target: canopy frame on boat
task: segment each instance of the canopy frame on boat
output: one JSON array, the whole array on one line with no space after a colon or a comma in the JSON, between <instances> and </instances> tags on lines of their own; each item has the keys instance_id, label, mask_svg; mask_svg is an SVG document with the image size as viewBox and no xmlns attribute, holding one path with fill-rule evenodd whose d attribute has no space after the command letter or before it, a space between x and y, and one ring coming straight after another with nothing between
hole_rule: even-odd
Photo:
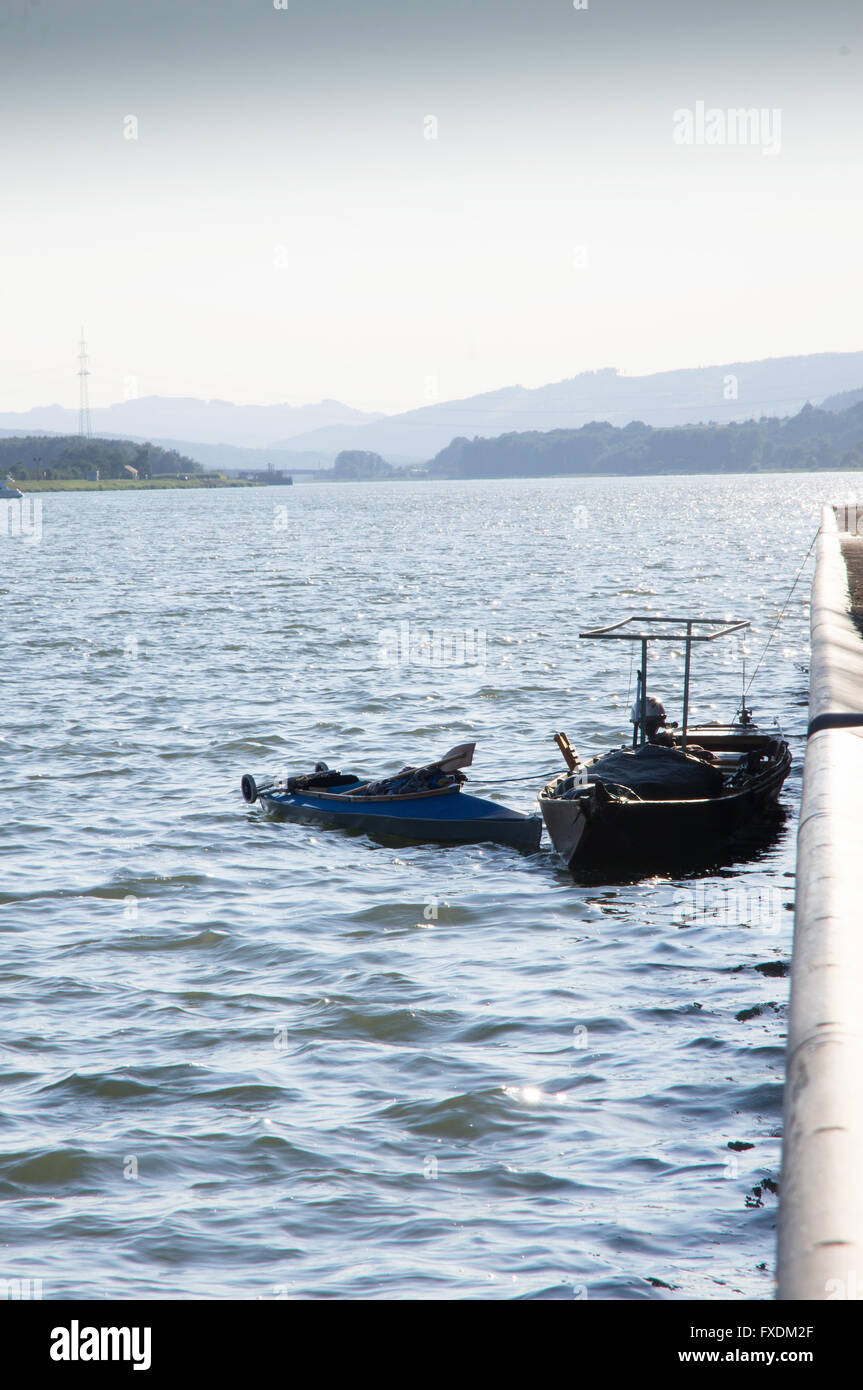
<instances>
[{"instance_id":1,"label":"canopy frame on boat","mask_svg":"<svg viewBox=\"0 0 863 1390\"><path fill-rule=\"evenodd\" d=\"M633 731L633 747L646 742L648 644L652 641L685 642L684 690L681 735L681 747L685 749L688 723L692 643L697 642L710 642L750 627L750 622L720 619L647 615L631 615L615 623L579 633L581 639L625 640L641 643L641 669L638 673L638 689L636 697L640 718ZM683 631L653 631L660 625L682 625ZM632 624L642 625L636 632L631 629ZM712 630L698 631L699 627Z\"/></svg>"}]
</instances>

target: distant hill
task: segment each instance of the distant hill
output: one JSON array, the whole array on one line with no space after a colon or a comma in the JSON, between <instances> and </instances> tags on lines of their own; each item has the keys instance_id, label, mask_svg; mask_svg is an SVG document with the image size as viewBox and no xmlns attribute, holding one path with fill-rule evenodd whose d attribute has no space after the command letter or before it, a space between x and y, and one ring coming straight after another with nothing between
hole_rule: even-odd
<instances>
[{"instance_id":1,"label":"distant hill","mask_svg":"<svg viewBox=\"0 0 863 1390\"><path fill-rule=\"evenodd\" d=\"M240 405L218 400L204 401L194 398L146 396L91 410L92 433L109 437L132 436L149 440L164 438L249 447L260 447L326 426L347 426L372 422L383 417L329 400L306 406L274 405ZM23 412L0 412L0 427L15 430L18 434L48 433L75 434L78 426L78 411L53 404Z\"/></svg>"},{"instance_id":2,"label":"distant hill","mask_svg":"<svg viewBox=\"0 0 863 1390\"><path fill-rule=\"evenodd\" d=\"M334 460L335 454L305 453L272 448L256 448L194 442L162 437L151 439L130 435L114 437L138 444L146 443L194 461L209 471L266 470L270 464L276 469L312 470L316 471L329 468ZM20 431L0 428L0 440L5 436L21 438ZM47 431L26 438L72 437ZM98 435L93 437L104 438L109 436Z\"/></svg>"},{"instance_id":3,"label":"distant hill","mask_svg":"<svg viewBox=\"0 0 863 1390\"><path fill-rule=\"evenodd\" d=\"M856 389L842 392L827 398L821 402L821 407L826 410L833 411L842 411L863 401L863 386Z\"/></svg>"},{"instance_id":4,"label":"distant hill","mask_svg":"<svg viewBox=\"0 0 863 1390\"><path fill-rule=\"evenodd\" d=\"M577 428L594 420L624 425L636 419L655 426L731 421L796 413L808 401L817 402L827 395L857 387L863 379L863 352L821 354L743 362L628 377L612 368L581 374L571 379L532 390L517 386L461 400L442 402L371 423L321 428L288 440L290 448L332 454L346 449L378 452L392 463L422 460L432 457L456 436L498 436L508 432Z\"/></svg>"},{"instance_id":5,"label":"distant hill","mask_svg":"<svg viewBox=\"0 0 863 1390\"><path fill-rule=\"evenodd\" d=\"M168 450L175 450L195 460L207 470L237 471L242 470L266 470L271 463L274 469L317 470L328 468L333 462L335 456L331 453L293 451L277 447L254 448L223 444L205 443L166 438L153 438L152 443Z\"/></svg>"},{"instance_id":6,"label":"distant hill","mask_svg":"<svg viewBox=\"0 0 863 1390\"><path fill-rule=\"evenodd\" d=\"M391 477L398 471L377 454L360 451L344 451L337 456L331 475L336 480L378 479Z\"/></svg>"},{"instance_id":7,"label":"distant hill","mask_svg":"<svg viewBox=\"0 0 863 1390\"><path fill-rule=\"evenodd\" d=\"M429 463L429 476L445 478L486 478L600 474L654 475L671 473L781 471L863 468L863 401L840 413L806 406L792 418L752 420L725 425L681 426L657 429L639 421L620 428L605 422L593 422L576 430L512 433L491 439L455 439Z\"/></svg>"},{"instance_id":8,"label":"distant hill","mask_svg":"<svg viewBox=\"0 0 863 1390\"><path fill-rule=\"evenodd\" d=\"M140 478L168 475L191 475L203 471L196 462L173 451L166 451L154 445L121 440L88 439L73 435L32 436L0 438L0 478L11 472L17 481L86 478L90 470L97 469L103 479L131 477L129 469L134 469Z\"/></svg>"}]
</instances>

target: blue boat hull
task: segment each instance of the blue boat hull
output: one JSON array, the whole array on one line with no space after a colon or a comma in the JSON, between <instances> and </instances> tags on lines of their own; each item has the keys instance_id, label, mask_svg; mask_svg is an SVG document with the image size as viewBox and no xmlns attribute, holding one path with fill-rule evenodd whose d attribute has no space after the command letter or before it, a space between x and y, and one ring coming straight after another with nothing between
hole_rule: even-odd
<instances>
[{"instance_id":1,"label":"blue boat hull","mask_svg":"<svg viewBox=\"0 0 863 1390\"><path fill-rule=\"evenodd\" d=\"M445 844L498 843L529 851L538 850L542 832L542 819L537 816L528 816L497 804L459 791L388 798L353 798L343 795L317 795L313 792L261 791L259 800L266 809L281 818L314 823L344 830L419 842L428 841Z\"/></svg>"}]
</instances>

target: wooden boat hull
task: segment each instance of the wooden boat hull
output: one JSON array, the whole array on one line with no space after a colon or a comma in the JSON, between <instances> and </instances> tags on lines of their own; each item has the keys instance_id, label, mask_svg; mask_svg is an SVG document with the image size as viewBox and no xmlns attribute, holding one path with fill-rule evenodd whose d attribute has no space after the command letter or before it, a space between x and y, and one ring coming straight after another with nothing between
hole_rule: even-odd
<instances>
[{"instance_id":1,"label":"wooden boat hull","mask_svg":"<svg viewBox=\"0 0 863 1390\"><path fill-rule=\"evenodd\" d=\"M612 866L618 869L654 871L708 861L723 853L774 805L791 765L791 755L784 741L757 735L711 733L693 730L692 740L717 752L737 754L771 742L776 750L765 768L739 789L702 799L670 800L626 800L594 790L570 800L548 795L549 787L539 797L540 809L554 847L573 872L596 866Z\"/></svg>"},{"instance_id":2,"label":"wooden boat hull","mask_svg":"<svg viewBox=\"0 0 863 1390\"><path fill-rule=\"evenodd\" d=\"M442 793L423 793L413 796L353 798L347 795L275 791L259 793L261 804L278 818L316 824L353 832L417 842L430 842L446 844L497 843L532 852L538 850L542 832L542 819L538 816L528 816L495 803L453 789Z\"/></svg>"}]
</instances>

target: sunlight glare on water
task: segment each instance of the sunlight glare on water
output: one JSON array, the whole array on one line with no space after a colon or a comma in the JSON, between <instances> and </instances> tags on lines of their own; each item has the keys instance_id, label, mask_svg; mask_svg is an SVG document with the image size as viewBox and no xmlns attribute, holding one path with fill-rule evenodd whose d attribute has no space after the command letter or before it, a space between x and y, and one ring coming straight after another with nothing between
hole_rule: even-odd
<instances>
[{"instance_id":1,"label":"sunlight glare on water","mask_svg":"<svg viewBox=\"0 0 863 1390\"><path fill-rule=\"evenodd\" d=\"M777 1174L794 853L807 699L809 569L804 574L751 692L757 717L780 717L796 758L784 795L789 821L762 857L696 881L577 885L547 846L531 857L499 846L403 846L273 821L241 801L239 776L317 762L379 776L476 738L469 790L526 810L560 758L550 736L563 728L585 755L625 738L635 674L617 643L578 643L578 631L637 611L751 618L746 668L751 673L818 524L820 502L848 487L837 475L318 485L242 490L44 495L41 541L0 540L4 638L2 748L8 803L0 913L2 1108L0 1114L1 1276L42 1278L45 1297L771 1297L776 1199L761 1181ZM692 682L695 718L730 719L740 702L741 652L737 638L698 654ZM677 718L684 656L674 650L651 684Z\"/></svg>"}]
</instances>

